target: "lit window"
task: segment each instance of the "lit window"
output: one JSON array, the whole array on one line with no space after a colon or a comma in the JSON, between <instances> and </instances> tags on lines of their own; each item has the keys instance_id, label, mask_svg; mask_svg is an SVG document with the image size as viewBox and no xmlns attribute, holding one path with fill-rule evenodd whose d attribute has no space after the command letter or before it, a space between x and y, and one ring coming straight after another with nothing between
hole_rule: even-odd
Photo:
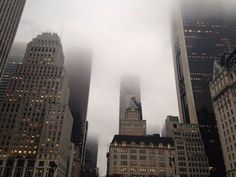
<instances>
[{"instance_id":1,"label":"lit window","mask_svg":"<svg viewBox=\"0 0 236 177\"><path fill-rule=\"evenodd\" d=\"M149 172L153 174L155 174L156 173L156 169L149 169Z\"/></svg>"}]
</instances>

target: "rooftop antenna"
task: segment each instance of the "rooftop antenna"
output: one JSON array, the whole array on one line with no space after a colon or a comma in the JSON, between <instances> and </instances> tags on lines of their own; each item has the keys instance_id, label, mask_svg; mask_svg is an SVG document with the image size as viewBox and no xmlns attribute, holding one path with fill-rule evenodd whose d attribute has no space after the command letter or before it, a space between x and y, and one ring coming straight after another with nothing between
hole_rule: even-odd
<instances>
[{"instance_id":1,"label":"rooftop antenna","mask_svg":"<svg viewBox=\"0 0 236 177\"><path fill-rule=\"evenodd\" d=\"M62 38L64 30L64 20L61 27L60 39L62 40Z\"/></svg>"}]
</instances>

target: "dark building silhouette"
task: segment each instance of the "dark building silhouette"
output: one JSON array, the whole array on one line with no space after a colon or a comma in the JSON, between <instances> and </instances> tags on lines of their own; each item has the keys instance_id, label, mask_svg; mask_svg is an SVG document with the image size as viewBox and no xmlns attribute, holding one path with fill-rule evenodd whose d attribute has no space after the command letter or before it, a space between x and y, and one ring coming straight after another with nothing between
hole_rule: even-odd
<instances>
[{"instance_id":1,"label":"dark building silhouette","mask_svg":"<svg viewBox=\"0 0 236 177\"><path fill-rule=\"evenodd\" d=\"M79 147L79 151L81 159L81 165L84 161L86 139L87 135L88 123L86 120L89 95L92 64L92 56L91 51L87 50L77 49L70 50L66 52L68 53L67 60L67 71L69 79L70 97L69 102L69 106L74 120L71 139L74 144Z\"/></svg>"},{"instance_id":2,"label":"dark building silhouette","mask_svg":"<svg viewBox=\"0 0 236 177\"><path fill-rule=\"evenodd\" d=\"M22 14L25 4L26 0L0 0L0 76L1 76L11 47L13 43L18 27Z\"/></svg>"},{"instance_id":3,"label":"dark building silhouette","mask_svg":"<svg viewBox=\"0 0 236 177\"><path fill-rule=\"evenodd\" d=\"M97 162L98 152L98 137L88 137L86 144L85 161L85 168L82 175L80 176L87 177L96 177L98 174Z\"/></svg>"},{"instance_id":4,"label":"dark building silhouette","mask_svg":"<svg viewBox=\"0 0 236 177\"><path fill-rule=\"evenodd\" d=\"M223 52L230 47L236 47L236 37L235 33L236 25L236 17L229 12L225 10L221 4L216 1L212 4L207 2L201 1L194 2L192 1L181 5L180 9L177 10L174 16L172 29L173 47L174 57L175 73L177 85L177 90L180 114L183 122L188 123L198 123L200 127L201 135L205 145L206 153L208 157L211 171L211 177L224 177L225 173L221 148L214 114L211 99L209 87L209 82L212 78L213 72L213 66L214 60L218 59Z\"/></svg>"},{"instance_id":5,"label":"dark building silhouette","mask_svg":"<svg viewBox=\"0 0 236 177\"><path fill-rule=\"evenodd\" d=\"M17 67L17 65L22 63L23 60L26 47L26 44L19 43L14 43L10 52L6 63L5 66L3 73L0 79L0 102L2 102L4 98L7 87L12 75L15 71Z\"/></svg>"}]
</instances>

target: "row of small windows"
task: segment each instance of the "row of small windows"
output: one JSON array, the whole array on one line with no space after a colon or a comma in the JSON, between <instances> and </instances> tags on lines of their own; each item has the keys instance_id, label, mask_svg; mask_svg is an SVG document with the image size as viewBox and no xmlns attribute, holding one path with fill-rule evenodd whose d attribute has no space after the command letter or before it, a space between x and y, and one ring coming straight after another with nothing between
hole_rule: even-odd
<instances>
[{"instance_id":1,"label":"row of small windows","mask_svg":"<svg viewBox=\"0 0 236 177\"><path fill-rule=\"evenodd\" d=\"M120 148L122 149L118 148L113 148L113 152L118 153L116 152L123 153L132 153L130 154L134 153L147 154L157 154L161 155L166 154L166 151L165 150L161 150L149 149L150 150L141 149L139 150L131 148L133 149ZM168 152L171 153L171 151Z\"/></svg>"},{"instance_id":2,"label":"row of small windows","mask_svg":"<svg viewBox=\"0 0 236 177\"><path fill-rule=\"evenodd\" d=\"M31 52L49 52L52 53L50 52L55 53L56 52L56 48L46 47L31 47Z\"/></svg>"},{"instance_id":3,"label":"row of small windows","mask_svg":"<svg viewBox=\"0 0 236 177\"><path fill-rule=\"evenodd\" d=\"M139 166L144 167L148 166L153 167L158 167L156 166L161 167L165 167L167 166L166 163L160 162L159 163L155 162L147 162L149 163L145 162L141 162L139 163L136 161L131 161L128 163L127 161L113 161L113 166L117 166L119 162L120 162L120 165L123 166L129 166L127 165L134 166Z\"/></svg>"},{"instance_id":4,"label":"row of small windows","mask_svg":"<svg viewBox=\"0 0 236 177\"><path fill-rule=\"evenodd\" d=\"M153 156L148 156L142 155L138 156L134 155L127 156L129 155L122 155L118 156L116 153L113 157L114 159L118 159L116 158L120 157L120 159L125 159L138 160L136 159L142 160L146 160L148 159L152 161L156 161L158 159L160 161L165 161L165 156L157 156L159 157Z\"/></svg>"},{"instance_id":5,"label":"row of small windows","mask_svg":"<svg viewBox=\"0 0 236 177\"><path fill-rule=\"evenodd\" d=\"M25 75L27 74L32 75L37 74L38 76L38 74L42 75L42 73L52 74L57 76L58 75L60 76L61 75L63 71L63 67L53 66L46 66L40 65L42 66L36 66L36 67L34 66L22 65L22 67L19 67L17 70L16 76L13 77L16 79L20 79L22 78L21 75Z\"/></svg>"},{"instance_id":6,"label":"row of small windows","mask_svg":"<svg viewBox=\"0 0 236 177\"><path fill-rule=\"evenodd\" d=\"M147 173L147 172L151 174L155 174L158 173L162 175L165 175L166 172L167 171L162 169L157 171L156 169L152 169L152 168L148 170L148 169L143 168L137 169L139 168L130 168L130 169L126 167L121 167L120 170L121 173L128 173L126 172L136 173L140 172L141 173ZM113 170L113 172L118 172L116 167L114 167ZM173 173L173 171L172 171L169 173Z\"/></svg>"},{"instance_id":7,"label":"row of small windows","mask_svg":"<svg viewBox=\"0 0 236 177\"><path fill-rule=\"evenodd\" d=\"M162 148L166 147L171 148L172 147L171 144L164 145L160 143L161 144L156 145L160 148ZM121 144L122 146L126 146L127 144L127 142L126 141L122 141ZM139 144L141 147L147 145L143 142L140 142ZM152 147L157 146L153 144L155 143L149 143L149 146ZM132 141L134 142L131 142L131 145L137 145L136 142ZM117 146L118 144L117 140L116 142L115 140L114 145Z\"/></svg>"},{"instance_id":8,"label":"row of small windows","mask_svg":"<svg viewBox=\"0 0 236 177\"><path fill-rule=\"evenodd\" d=\"M57 40L50 40L46 39L48 40L39 39L36 41L37 40L33 41L37 44L34 45L37 45L39 43L44 43L49 44L47 43L52 44L57 44L60 42Z\"/></svg>"}]
</instances>

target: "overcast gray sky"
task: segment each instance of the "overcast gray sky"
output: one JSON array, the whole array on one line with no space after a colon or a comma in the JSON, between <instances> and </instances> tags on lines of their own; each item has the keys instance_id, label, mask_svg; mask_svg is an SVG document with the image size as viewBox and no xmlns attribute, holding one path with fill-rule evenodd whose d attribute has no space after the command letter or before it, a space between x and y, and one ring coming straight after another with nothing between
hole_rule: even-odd
<instances>
[{"instance_id":1,"label":"overcast gray sky","mask_svg":"<svg viewBox=\"0 0 236 177\"><path fill-rule=\"evenodd\" d=\"M46 32L56 32L62 35L62 40L66 58L66 62L70 62L69 57L68 49L76 47L90 47L93 51L94 60L88 113L89 127L89 134L97 134L99 137L99 150L98 163L101 173L105 175L106 165L106 152L114 134L118 134L119 88L119 78L122 73L133 73L139 75L141 79L142 89L142 100L144 115L144 119L147 119L148 133L157 133L161 131L165 119L167 115L178 115L177 100L176 95L173 64L172 58L170 34L169 30L168 13L171 6L171 0L41 0L37 1L33 0L27 0L27 2L18 33L16 38L16 42L28 42L39 33Z\"/></svg>"}]
</instances>

